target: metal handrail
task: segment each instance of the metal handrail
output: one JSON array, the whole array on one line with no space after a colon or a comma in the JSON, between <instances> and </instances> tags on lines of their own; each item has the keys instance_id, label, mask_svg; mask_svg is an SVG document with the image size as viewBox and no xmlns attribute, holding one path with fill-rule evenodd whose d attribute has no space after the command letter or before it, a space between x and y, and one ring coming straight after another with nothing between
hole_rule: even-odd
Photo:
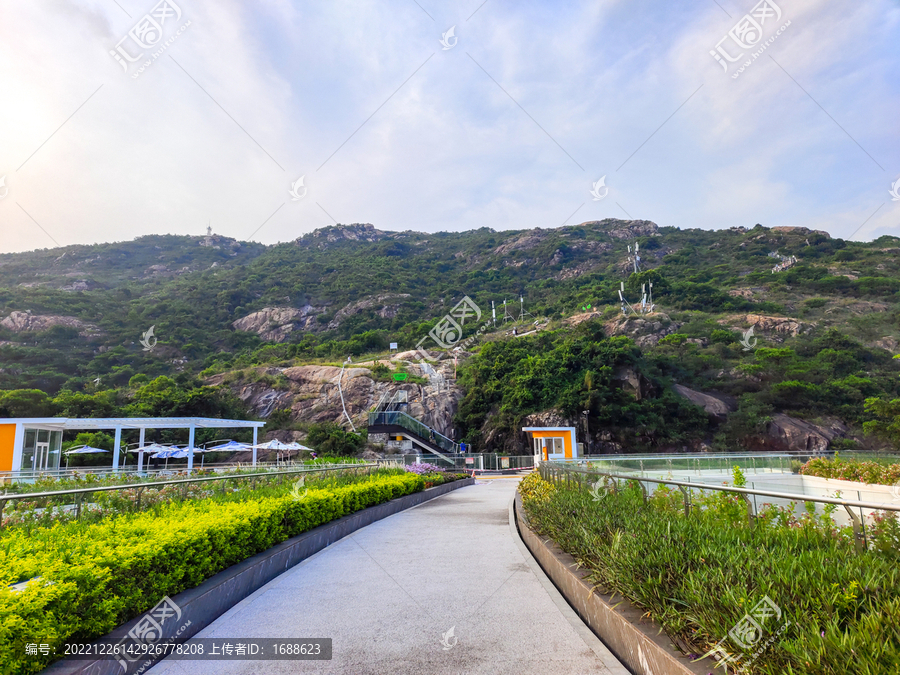
<instances>
[{"instance_id":1,"label":"metal handrail","mask_svg":"<svg viewBox=\"0 0 900 675\"><path fill-rule=\"evenodd\" d=\"M652 460L685 459L726 459L780 457L826 457L834 454L834 451L819 452L803 451L782 451L780 452L748 452L742 453L722 452L694 453L696 452L655 454L650 453L616 454L592 454L574 458L551 460L555 462L575 463L587 461L604 461L637 460L643 459ZM889 452L884 456L892 456Z\"/></svg>"},{"instance_id":2,"label":"metal handrail","mask_svg":"<svg viewBox=\"0 0 900 675\"><path fill-rule=\"evenodd\" d=\"M116 470L109 466L87 465L67 468L6 471L0 471L0 485L3 480L18 479L33 479L45 477L52 478L69 478L79 475L99 475L114 474L122 476L143 475L150 475L175 471L186 470L186 464L177 464L173 463L167 468L150 468L146 466L139 471L132 465L123 466ZM204 469L234 469L254 466L249 462L239 463L225 462L211 462L205 464ZM267 461L268 462L258 461L255 467L282 466L285 462ZM195 470L200 469L199 465Z\"/></svg>"},{"instance_id":3,"label":"metal handrail","mask_svg":"<svg viewBox=\"0 0 900 675\"><path fill-rule=\"evenodd\" d=\"M398 411L369 412L369 425L382 424L397 424L418 435L423 439L427 439L433 444L448 452L457 453L460 446L450 439L429 427L419 420L405 413ZM429 435L434 432L435 440L431 442Z\"/></svg>"},{"instance_id":4,"label":"metal handrail","mask_svg":"<svg viewBox=\"0 0 900 675\"><path fill-rule=\"evenodd\" d=\"M606 476L616 479L631 480L684 487L701 490L714 490L751 495L766 496L794 501L823 503L877 510L900 511L900 504L894 505L882 503L813 496L771 491L712 484L701 484L670 479L658 479L628 474L613 473L583 468L563 467L564 471ZM546 462L541 466L546 466L554 462Z\"/></svg>"},{"instance_id":5,"label":"metal handrail","mask_svg":"<svg viewBox=\"0 0 900 675\"><path fill-rule=\"evenodd\" d=\"M320 468L307 468L288 471L281 471L246 474L238 474L166 481L144 482L110 486L99 486L87 488L79 488L47 492L12 494L0 494L0 513L6 501L12 501L24 499L38 499L70 494L75 495L106 491L122 490L161 486L176 485L222 480L229 480L279 476L303 473L333 471L351 468L370 468L379 466L374 463L336 465Z\"/></svg>"}]
</instances>

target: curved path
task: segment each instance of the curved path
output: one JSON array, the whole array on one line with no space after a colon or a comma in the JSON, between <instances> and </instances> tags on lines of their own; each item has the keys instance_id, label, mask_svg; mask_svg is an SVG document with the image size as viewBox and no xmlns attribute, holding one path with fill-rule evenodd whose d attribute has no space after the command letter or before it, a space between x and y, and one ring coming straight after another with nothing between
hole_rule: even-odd
<instances>
[{"instance_id":1,"label":"curved path","mask_svg":"<svg viewBox=\"0 0 900 675\"><path fill-rule=\"evenodd\" d=\"M246 638L333 637L332 661L163 661L148 672L154 675L180 675L286 673L501 675L532 675L578 674L627 675L627 671L582 623L533 560L510 522L510 504L519 478L504 478L480 481L363 528L290 569L221 616L196 637ZM452 626L454 637L441 641Z\"/></svg>"}]
</instances>

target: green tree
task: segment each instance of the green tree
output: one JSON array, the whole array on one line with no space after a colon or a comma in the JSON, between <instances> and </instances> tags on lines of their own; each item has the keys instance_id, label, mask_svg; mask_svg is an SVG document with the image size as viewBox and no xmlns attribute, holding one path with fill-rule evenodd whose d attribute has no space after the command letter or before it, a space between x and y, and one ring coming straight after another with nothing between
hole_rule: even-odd
<instances>
[{"instance_id":1,"label":"green tree","mask_svg":"<svg viewBox=\"0 0 900 675\"><path fill-rule=\"evenodd\" d=\"M57 408L53 401L45 392L35 389L23 389L0 392L0 416L13 417L49 417L55 415Z\"/></svg>"},{"instance_id":2,"label":"green tree","mask_svg":"<svg viewBox=\"0 0 900 675\"><path fill-rule=\"evenodd\" d=\"M324 422L311 425L306 442L313 447L321 455L327 455L350 456L362 449L365 444L365 435L345 431L340 425L334 422Z\"/></svg>"},{"instance_id":3,"label":"green tree","mask_svg":"<svg viewBox=\"0 0 900 675\"><path fill-rule=\"evenodd\" d=\"M876 418L863 423L863 428L866 433L876 436L892 444L895 449L900 447L900 398L891 400L874 397L865 400L865 411Z\"/></svg>"}]
</instances>

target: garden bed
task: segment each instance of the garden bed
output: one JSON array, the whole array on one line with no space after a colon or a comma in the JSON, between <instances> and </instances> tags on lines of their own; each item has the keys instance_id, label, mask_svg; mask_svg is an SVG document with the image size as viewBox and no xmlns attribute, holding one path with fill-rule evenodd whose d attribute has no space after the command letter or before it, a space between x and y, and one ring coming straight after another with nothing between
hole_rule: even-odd
<instances>
[{"instance_id":1,"label":"garden bed","mask_svg":"<svg viewBox=\"0 0 900 675\"><path fill-rule=\"evenodd\" d=\"M670 637L698 657L716 649L736 659L746 672L770 675L823 673L871 675L900 670L900 526L895 518L881 518L873 533L873 549L856 553L851 532L834 526L828 515L796 518L785 509L765 509L751 526L741 498L722 493L699 500L689 516L685 516L681 494L661 487L646 502L640 487L633 483L625 489L583 489L576 484L550 484L534 473L519 486L530 525L541 535L552 539L587 571L587 580L601 592L622 595L662 626ZM747 617L754 618L761 630L747 633ZM757 615L761 607L769 613L765 621ZM746 649L735 641L743 636ZM767 598L778 611L765 604Z\"/></svg>"},{"instance_id":2,"label":"garden bed","mask_svg":"<svg viewBox=\"0 0 900 675\"><path fill-rule=\"evenodd\" d=\"M799 474L810 476L879 485L900 485L900 464L882 464L874 461L844 460L836 452L834 459L822 458L812 458L800 468Z\"/></svg>"},{"instance_id":3,"label":"garden bed","mask_svg":"<svg viewBox=\"0 0 900 675\"><path fill-rule=\"evenodd\" d=\"M162 505L149 512L122 515L91 523L82 522L57 524L48 528L12 528L0 536L0 661L4 672L36 673L53 661L67 642L89 642L156 605L163 598L194 587L220 571L313 528L369 506L423 490L425 481L419 475L396 472L325 490L313 488L301 495L285 486L284 493L236 502L205 500ZM48 644L50 654L26 655L26 643ZM32 579L20 591L8 586Z\"/></svg>"}]
</instances>

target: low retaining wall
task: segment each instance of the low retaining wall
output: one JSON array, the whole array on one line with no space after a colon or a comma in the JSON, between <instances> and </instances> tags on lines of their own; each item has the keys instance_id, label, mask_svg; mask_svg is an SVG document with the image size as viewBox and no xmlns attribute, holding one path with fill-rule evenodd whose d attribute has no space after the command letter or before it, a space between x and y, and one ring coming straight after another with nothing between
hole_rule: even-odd
<instances>
[{"instance_id":1,"label":"low retaining wall","mask_svg":"<svg viewBox=\"0 0 900 675\"><path fill-rule=\"evenodd\" d=\"M181 609L180 624L190 620L190 624L176 639L182 643L195 635L232 607L290 568L346 536L372 523L460 488L474 484L474 478L467 478L431 488L358 511L310 530L236 564L211 577L196 587L178 594L171 599ZM93 660L62 659L41 672L47 675L126 675L138 671L143 660L136 662L125 674L117 659L109 657ZM110 632L103 640L120 640L143 618L137 617ZM176 626L171 633L164 634L164 639L172 639Z\"/></svg>"},{"instance_id":2,"label":"low retaining wall","mask_svg":"<svg viewBox=\"0 0 900 675\"><path fill-rule=\"evenodd\" d=\"M586 580L587 572L578 568L573 557L563 551L550 540L543 541L529 526L521 505L521 496L517 494L515 501L516 522L524 542L550 579L583 620L623 664L638 675L707 675L713 672L716 662L708 658L694 663L674 646L658 624L642 616L643 612L625 600L596 592Z\"/></svg>"}]
</instances>

